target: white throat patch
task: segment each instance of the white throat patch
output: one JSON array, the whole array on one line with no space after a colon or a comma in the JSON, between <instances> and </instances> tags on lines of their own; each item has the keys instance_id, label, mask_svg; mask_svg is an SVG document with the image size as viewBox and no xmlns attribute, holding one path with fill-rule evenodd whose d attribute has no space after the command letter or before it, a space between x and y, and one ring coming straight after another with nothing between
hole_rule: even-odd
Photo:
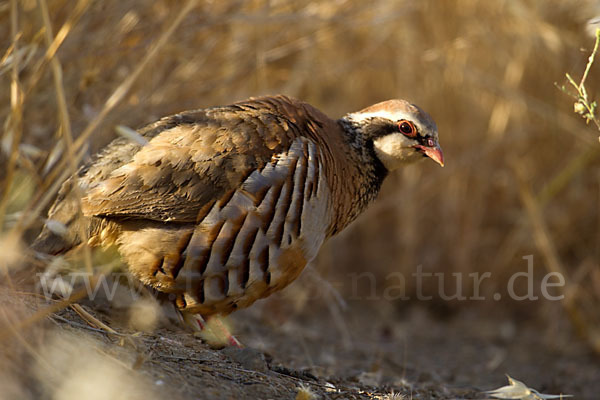
<instances>
[{"instance_id":1,"label":"white throat patch","mask_svg":"<svg viewBox=\"0 0 600 400\"><path fill-rule=\"evenodd\" d=\"M404 165L423 159L422 155L413 148L415 142L412 140L399 133L396 133L383 136L373 141L375 153L379 159L390 172Z\"/></svg>"}]
</instances>

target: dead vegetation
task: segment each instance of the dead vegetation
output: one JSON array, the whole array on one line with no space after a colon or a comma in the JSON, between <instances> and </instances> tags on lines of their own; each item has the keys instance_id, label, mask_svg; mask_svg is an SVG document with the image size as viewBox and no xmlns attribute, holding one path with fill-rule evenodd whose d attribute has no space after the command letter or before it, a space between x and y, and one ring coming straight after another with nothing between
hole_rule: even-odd
<instances>
[{"instance_id":1,"label":"dead vegetation","mask_svg":"<svg viewBox=\"0 0 600 400\"><path fill-rule=\"evenodd\" d=\"M0 0L0 120L3 124L0 153L0 268L5 286L0 305L0 386L7 398L70 398L77 393L121 393L122 398L152 397L177 387L182 398L198 396L200 386L206 398L253 396L295 398L302 383L319 396L337 398L382 398L393 391L415 398L473 397L481 390L501 386L505 372L547 393L566 392L589 398L600 389L590 378L599 372L600 326L600 148L593 101L598 98L598 61L586 70L594 42L588 23L599 11L594 1L565 2L540 0L525 2L471 0L423 1L178 1ZM443 170L427 164L407 169L389 178L377 203L346 232L326 246L313 269L283 294L233 318L244 342L274 357L247 369L232 357L208 349L186 333L161 328L138 315L150 312L146 303L136 303L132 317L114 318L109 307L87 306L92 318L109 323L113 334L74 313L65 301L39 302L17 272L24 267L43 267L27 250L60 183L92 153L115 137L115 125L135 128L168 114L271 93L283 93L304 99L334 117L387 98L405 97L426 108L437 121L447 162ZM566 284L551 294L565 294L563 301L515 301L505 291L514 273L527 271L527 255L532 255L534 294L548 272L560 272ZM71 264L91 272L113 267L114 257L84 250ZM472 296L475 284L468 274L492 274L480 286L478 301L460 301L454 273L462 274L461 294ZM78 387L91 373L116 383L105 391ZM425 273L445 273L446 280L426 279L419 290L411 276L419 265ZM576 108L592 125L573 112L573 102L553 85L574 89ZM463 335L474 341L485 362L465 354L470 344ZM514 292L525 294L529 287L519 279ZM195 377L185 380L177 377L182 371ZM407 278L401 291L397 276ZM419 291L433 298L419 301ZM457 386L479 388L460 391ZM442 341L437 348L433 333Z\"/></svg>"}]
</instances>

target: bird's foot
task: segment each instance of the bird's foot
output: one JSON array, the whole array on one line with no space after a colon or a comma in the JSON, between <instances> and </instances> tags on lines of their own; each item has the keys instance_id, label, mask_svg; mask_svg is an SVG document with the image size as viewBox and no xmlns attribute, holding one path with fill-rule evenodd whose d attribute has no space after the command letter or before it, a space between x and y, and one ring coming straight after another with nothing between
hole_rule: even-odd
<instances>
[{"instance_id":1,"label":"bird's foot","mask_svg":"<svg viewBox=\"0 0 600 400\"><path fill-rule=\"evenodd\" d=\"M219 348L227 346L233 346L238 348L242 348L244 347L235 336L231 333L229 329L223 321L222 318L216 315L205 320L201 315L182 312L182 316L187 325L191 327L199 337L212 347Z\"/></svg>"}]
</instances>

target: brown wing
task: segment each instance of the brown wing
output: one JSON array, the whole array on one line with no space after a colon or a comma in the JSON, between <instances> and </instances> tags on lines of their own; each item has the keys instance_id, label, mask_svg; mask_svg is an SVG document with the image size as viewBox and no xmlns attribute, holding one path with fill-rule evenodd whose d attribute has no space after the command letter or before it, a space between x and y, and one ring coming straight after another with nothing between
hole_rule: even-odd
<instances>
[{"instance_id":1,"label":"brown wing","mask_svg":"<svg viewBox=\"0 0 600 400\"><path fill-rule=\"evenodd\" d=\"M101 173L96 173L93 165L88 172L94 177L81 177L88 187L82 202L84 214L90 216L142 219L181 222L196 222L199 214L217 199L225 198L237 188L249 174L269 163L274 155L287 149L295 137L318 131L319 118L324 124L332 121L307 105L281 96L251 100L233 105L183 113L162 120L140 131L150 142L144 146L130 146L130 151L137 151L125 161L112 163L114 168L108 173L110 152L106 152L95 163L104 166Z\"/></svg>"}]
</instances>

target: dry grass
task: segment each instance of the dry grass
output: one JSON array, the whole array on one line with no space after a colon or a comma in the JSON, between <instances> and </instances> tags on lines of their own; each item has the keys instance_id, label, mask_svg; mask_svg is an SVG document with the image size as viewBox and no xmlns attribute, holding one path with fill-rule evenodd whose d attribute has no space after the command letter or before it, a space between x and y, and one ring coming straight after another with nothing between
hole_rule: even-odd
<instances>
[{"instance_id":1,"label":"dry grass","mask_svg":"<svg viewBox=\"0 0 600 400\"><path fill-rule=\"evenodd\" d=\"M494 292L504 292L511 275L527 267L522 257L533 253L536 288L549 270L564 273L569 304L567 312L597 351L600 322L596 312L600 290L600 156L597 132L572 111L572 101L553 86L565 84L564 72L577 76L583 72L594 40L585 33L588 19L595 16L596 1L572 2L539 0L524 2L471 0L372 1L250 1L232 0L208 2L161 0L151 2L131 1L0 0L0 119L3 124L0 153L0 250L4 255L0 267L3 272L36 262L23 250L41 227L42 217L61 183L82 160L115 137L114 126L136 127L177 111L220 104L262 94L283 93L307 100L333 117L388 98L406 97L429 111L437 121L447 163L443 170L430 163L408 168L388 178L378 202L345 233L325 246L316 267L345 297L352 297L351 274L369 271L377 278L377 294L384 293L389 272L402 272L407 279L407 296L416 297L409 277L419 264L428 272L460 273L491 272L493 278L480 287L486 302L441 301L436 281L427 281L423 291L435 297L425 305L443 312L477 306L488 307L516 318L538 319L540 326L551 326L562 312L562 302L492 301ZM597 63L586 78L590 99L596 98L600 84ZM472 280L463 281L463 292L470 294ZM409 308L414 302L396 302L398 308ZM92 254L87 254L85 264L92 268ZM456 292L449 278L446 293ZM369 291L368 285L359 287L361 294Z\"/></svg>"}]
</instances>

